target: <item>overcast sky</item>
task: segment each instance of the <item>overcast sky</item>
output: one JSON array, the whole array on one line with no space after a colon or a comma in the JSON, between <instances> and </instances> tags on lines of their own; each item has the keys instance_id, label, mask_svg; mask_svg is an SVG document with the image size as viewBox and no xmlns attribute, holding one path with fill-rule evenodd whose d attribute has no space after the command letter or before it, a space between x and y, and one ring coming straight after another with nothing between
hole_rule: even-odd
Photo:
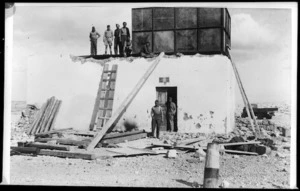
<instances>
[{"instance_id":1,"label":"overcast sky","mask_svg":"<svg viewBox=\"0 0 300 191\"><path fill-rule=\"evenodd\" d=\"M131 32L131 9L136 7L161 6L157 4L100 4L93 6L86 4L83 6L62 6L62 4L53 4L50 6L41 5L43 6L30 6L22 4L16 4L16 11L14 17L13 77L12 100L26 100L26 72L28 64L27 62L29 57L33 57L42 64L48 61L44 58L50 57L58 60L62 58L69 59L69 55L88 55L90 51L89 33L93 25L102 36L107 24L111 24L113 30L116 23L120 24L124 21L126 21ZM247 94L251 102L262 102L289 101L291 94L291 45L292 39L291 10L286 8L279 8L275 9L265 8L228 8L229 12L231 16L232 56L235 61ZM104 52L102 37L98 44L98 54ZM168 6L203 6L203 4L190 4L174 5L173 3ZM241 96L237 90L237 99L241 102Z\"/></svg>"}]
</instances>

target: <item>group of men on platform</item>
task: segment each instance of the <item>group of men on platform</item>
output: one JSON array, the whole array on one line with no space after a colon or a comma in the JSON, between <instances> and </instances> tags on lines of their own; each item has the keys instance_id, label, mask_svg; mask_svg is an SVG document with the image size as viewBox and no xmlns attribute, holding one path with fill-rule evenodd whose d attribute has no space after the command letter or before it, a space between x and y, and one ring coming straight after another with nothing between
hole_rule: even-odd
<instances>
[{"instance_id":1,"label":"group of men on platform","mask_svg":"<svg viewBox=\"0 0 300 191\"><path fill-rule=\"evenodd\" d=\"M105 30L103 40L105 47L105 54L107 54L108 47L110 51L110 55L112 55L112 45L114 45L114 54L116 55L120 55L126 57L127 57L131 54L132 50L132 42L130 39L130 32L126 22L123 22L123 26L121 29L119 24L116 24L116 28L113 33L110 27L110 25L107 25L107 29ZM93 26L89 36L91 44L91 55L97 55L97 41L101 36L96 30L94 26ZM151 43L147 41L143 46L141 52L141 56L146 57L152 57L155 55L154 54L150 52L149 48L150 44Z\"/></svg>"}]
</instances>

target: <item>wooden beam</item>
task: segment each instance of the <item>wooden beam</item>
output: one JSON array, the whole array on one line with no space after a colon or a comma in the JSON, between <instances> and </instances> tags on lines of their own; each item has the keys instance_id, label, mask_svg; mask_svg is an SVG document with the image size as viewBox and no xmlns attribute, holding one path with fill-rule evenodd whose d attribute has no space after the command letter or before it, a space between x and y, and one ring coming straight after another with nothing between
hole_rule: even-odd
<instances>
[{"instance_id":1,"label":"wooden beam","mask_svg":"<svg viewBox=\"0 0 300 191\"><path fill-rule=\"evenodd\" d=\"M89 160L94 160L96 157L94 153L80 152L73 152L65 151L51 150L41 149L39 153L39 155L56 156L56 157L69 158L73 158Z\"/></svg>"},{"instance_id":2,"label":"wooden beam","mask_svg":"<svg viewBox=\"0 0 300 191\"><path fill-rule=\"evenodd\" d=\"M35 138L42 137L52 134L62 133L64 131L71 130L74 128L63 128L65 129L60 129L48 131L47 132L39 133L35 134Z\"/></svg>"},{"instance_id":3,"label":"wooden beam","mask_svg":"<svg viewBox=\"0 0 300 191\"><path fill-rule=\"evenodd\" d=\"M74 147L66 146L58 145L54 145L50 144L42 143L31 142L31 143L26 144L25 147L36 147L42 149L46 149L59 150L70 151L74 150Z\"/></svg>"},{"instance_id":4,"label":"wooden beam","mask_svg":"<svg viewBox=\"0 0 300 191\"><path fill-rule=\"evenodd\" d=\"M53 111L58 103L58 100L54 100L56 99L54 98L52 103L47 110L46 115L45 113L45 118L41 126L41 128L40 132L44 132L49 130L45 128L47 127L46 126L49 121L51 117L51 113L53 113Z\"/></svg>"},{"instance_id":5,"label":"wooden beam","mask_svg":"<svg viewBox=\"0 0 300 191\"><path fill-rule=\"evenodd\" d=\"M235 64L232 59L230 53L228 49L230 48L226 47L226 51L229 59L230 59L233 69L237 82L238 85L241 93L242 97L246 110L250 124L255 135L255 140L257 137L257 133L253 124L252 120L250 113L250 110L252 109L251 104L250 105L244 89L237 69ZM256 122L254 114L252 112L251 114L253 114L253 119ZM250 106L251 109L249 109ZM257 127L257 122L256 125ZM253 112L253 110L251 111Z\"/></svg>"},{"instance_id":6,"label":"wooden beam","mask_svg":"<svg viewBox=\"0 0 300 191\"><path fill-rule=\"evenodd\" d=\"M49 127L49 131L53 129L54 126L53 123L54 125L57 118L57 115L62 104L62 100L59 100L59 102L54 114L54 116L51 122L50 123Z\"/></svg>"},{"instance_id":7,"label":"wooden beam","mask_svg":"<svg viewBox=\"0 0 300 191\"><path fill-rule=\"evenodd\" d=\"M109 133L104 136L103 135L103 139L107 139L112 138L122 137L136 134L145 133L145 130L139 130L137 131L133 131L121 133Z\"/></svg>"},{"instance_id":8,"label":"wooden beam","mask_svg":"<svg viewBox=\"0 0 300 191\"><path fill-rule=\"evenodd\" d=\"M87 146L90 141L82 141L70 139L60 138L37 138L39 139L35 139L35 143L36 142L46 143L50 141L55 141L59 144L64 145L69 145L81 147L83 146L83 147Z\"/></svg>"},{"instance_id":9,"label":"wooden beam","mask_svg":"<svg viewBox=\"0 0 300 191\"><path fill-rule=\"evenodd\" d=\"M241 142L227 143L220 143L220 145L227 146L243 145L252 144L258 144L262 143L259 141L252 141L250 142Z\"/></svg>"},{"instance_id":10,"label":"wooden beam","mask_svg":"<svg viewBox=\"0 0 300 191\"><path fill-rule=\"evenodd\" d=\"M205 140L207 139L205 138L201 137L203 138L197 138L188 140L182 141L177 144L181 145L188 145L198 142Z\"/></svg>"},{"instance_id":11,"label":"wooden beam","mask_svg":"<svg viewBox=\"0 0 300 191\"><path fill-rule=\"evenodd\" d=\"M106 139L103 138L100 143L109 144L115 144L125 142L127 139L127 141L131 141L141 139L147 137L147 133L138 133L140 134L135 134L122 137L118 137Z\"/></svg>"},{"instance_id":12,"label":"wooden beam","mask_svg":"<svg viewBox=\"0 0 300 191\"><path fill-rule=\"evenodd\" d=\"M34 131L35 127L39 120L42 114L42 113L46 107L47 102L43 104L41 108L38 112L36 116L35 117L34 121L31 126L28 132L26 132L30 135L33 134L33 129Z\"/></svg>"},{"instance_id":13,"label":"wooden beam","mask_svg":"<svg viewBox=\"0 0 300 191\"><path fill-rule=\"evenodd\" d=\"M169 144L152 144L152 146L159 147L169 148L180 149L196 150L198 149L196 147L188 146L184 146L176 145L178 146L173 146Z\"/></svg>"},{"instance_id":14,"label":"wooden beam","mask_svg":"<svg viewBox=\"0 0 300 191\"><path fill-rule=\"evenodd\" d=\"M55 115L55 113L56 111L60 101L58 100L57 99L49 115L49 119L48 120L45 124L45 128L44 132L46 132L50 130L49 128L51 123L52 123L53 119Z\"/></svg>"},{"instance_id":15,"label":"wooden beam","mask_svg":"<svg viewBox=\"0 0 300 191\"><path fill-rule=\"evenodd\" d=\"M165 53L161 53L156 59L143 76L131 92L126 98L114 114L107 122L103 127L102 129L91 142L88 146L87 149L88 151L93 150L106 133L108 131L117 124L117 123L122 116L126 109L130 104L137 94L149 77L156 67L160 61L164 54Z\"/></svg>"},{"instance_id":16,"label":"wooden beam","mask_svg":"<svg viewBox=\"0 0 300 191\"><path fill-rule=\"evenodd\" d=\"M36 120L38 122L34 123L34 124L33 128L30 133L30 135L35 135L33 134L39 133L37 131L39 124L40 126L41 121L46 109L49 104L50 100L50 98L48 99L47 100L45 104L44 103L40 111L39 110L39 114Z\"/></svg>"},{"instance_id":17,"label":"wooden beam","mask_svg":"<svg viewBox=\"0 0 300 191\"><path fill-rule=\"evenodd\" d=\"M75 132L71 134L82 136L86 136L93 137L96 135L96 132L89 131L87 132Z\"/></svg>"},{"instance_id":18,"label":"wooden beam","mask_svg":"<svg viewBox=\"0 0 300 191\"><path fill-rule=\"evenodd\" d=\"M224 151L227 153L234 153L239 154L254 155L258 155L258 153L253 152L239 151L235 150L231 150L225 149Z\"/></svg>"},{"instance_id":19,"label":"wooden beam","mask_svg":"<svg viewBox=\"0 0 300 191\"><path fill-rule=\"evenodd\" d=\"M51 108L53 104L54 100L55 102L55 98L53 95L50 99L49 104L47 106L43 115L40 123L37 128L36 133L40 133L44 131L42 131L42 126L44 123L44 122L46 119L49 112L49 108Z\"/></svg>"},{"instance_id":20,"label":"wooden beam","mask_svg":"<svg viewBox=\"0 0 300 191\"><path fill-rule=\"evenodd\" d=\"M35 147L13 147L12 145L11 150L11 151L19 153L35 154L38 154L40 150L39 148Z\"/></svg>"}]
</instances>

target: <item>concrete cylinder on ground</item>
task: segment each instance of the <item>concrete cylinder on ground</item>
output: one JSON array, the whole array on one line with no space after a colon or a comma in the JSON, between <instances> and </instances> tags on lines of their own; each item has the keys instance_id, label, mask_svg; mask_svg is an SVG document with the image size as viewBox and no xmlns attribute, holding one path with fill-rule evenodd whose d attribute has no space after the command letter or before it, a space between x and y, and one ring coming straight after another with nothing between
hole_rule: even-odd
<instances>
[{"instance_id":1,"label":"concrete cylinder on ground","mask_svg":"<svg viewBox=\"0 0 300 191\"><path fill-rule=\"evenodd\" d=\"M208 143L207 148L206 158L205 165L204 177L203 186L205 188L218 188L219 167L219 145L215 143Z\"/></svg>"}]
</instances>

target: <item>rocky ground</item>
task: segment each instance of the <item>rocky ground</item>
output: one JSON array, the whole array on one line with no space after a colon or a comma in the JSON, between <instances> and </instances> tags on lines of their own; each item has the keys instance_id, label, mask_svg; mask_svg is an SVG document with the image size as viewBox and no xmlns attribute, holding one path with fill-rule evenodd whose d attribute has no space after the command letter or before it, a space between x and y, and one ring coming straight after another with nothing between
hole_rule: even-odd
<instances>
[{"instance_id":1,"label":"rocky ground","mask_svg":"<svg viewBox=\"0 0 300 191\"><path fill-rule=\"evenodd\" d=\"M11 155L11 176L10 180L11 184L34 185L71 185L100 186L141 187L177 187L181 188L202 187L205 161L195 156L195 152L178 151L176 158L167 158L164 154L147 156L121 157L103 159L99 159L91 161L78 159L67 159L47 156ZM290 166L290 138L281 136L277 124L273 120L259 120L261 128L264 129L264 136L274 140L272 150L269 155L250 156L244 155L235 155L226 153L220 156L220 172L219 185L223 182L229 183L229 188L289 188ZM205 137L204 141L194 144L197 145L205 145L210 141L227 142L234 136L240 136L247 139L252 136L249 123L245 119L237 118L237 128L227 136L223 135L186 134L180 133L163 133L160 140L152 138L148 138L117 144L120 146L133 146L141 148L151 145L151 143L158 143L167 142L171 143L178 142L198 137ZM17 125L20 118L20 113L15 113L15 117L12 126L12 144L30 139L24 132L24 128Z\"/></svg>"}]
</instances>

